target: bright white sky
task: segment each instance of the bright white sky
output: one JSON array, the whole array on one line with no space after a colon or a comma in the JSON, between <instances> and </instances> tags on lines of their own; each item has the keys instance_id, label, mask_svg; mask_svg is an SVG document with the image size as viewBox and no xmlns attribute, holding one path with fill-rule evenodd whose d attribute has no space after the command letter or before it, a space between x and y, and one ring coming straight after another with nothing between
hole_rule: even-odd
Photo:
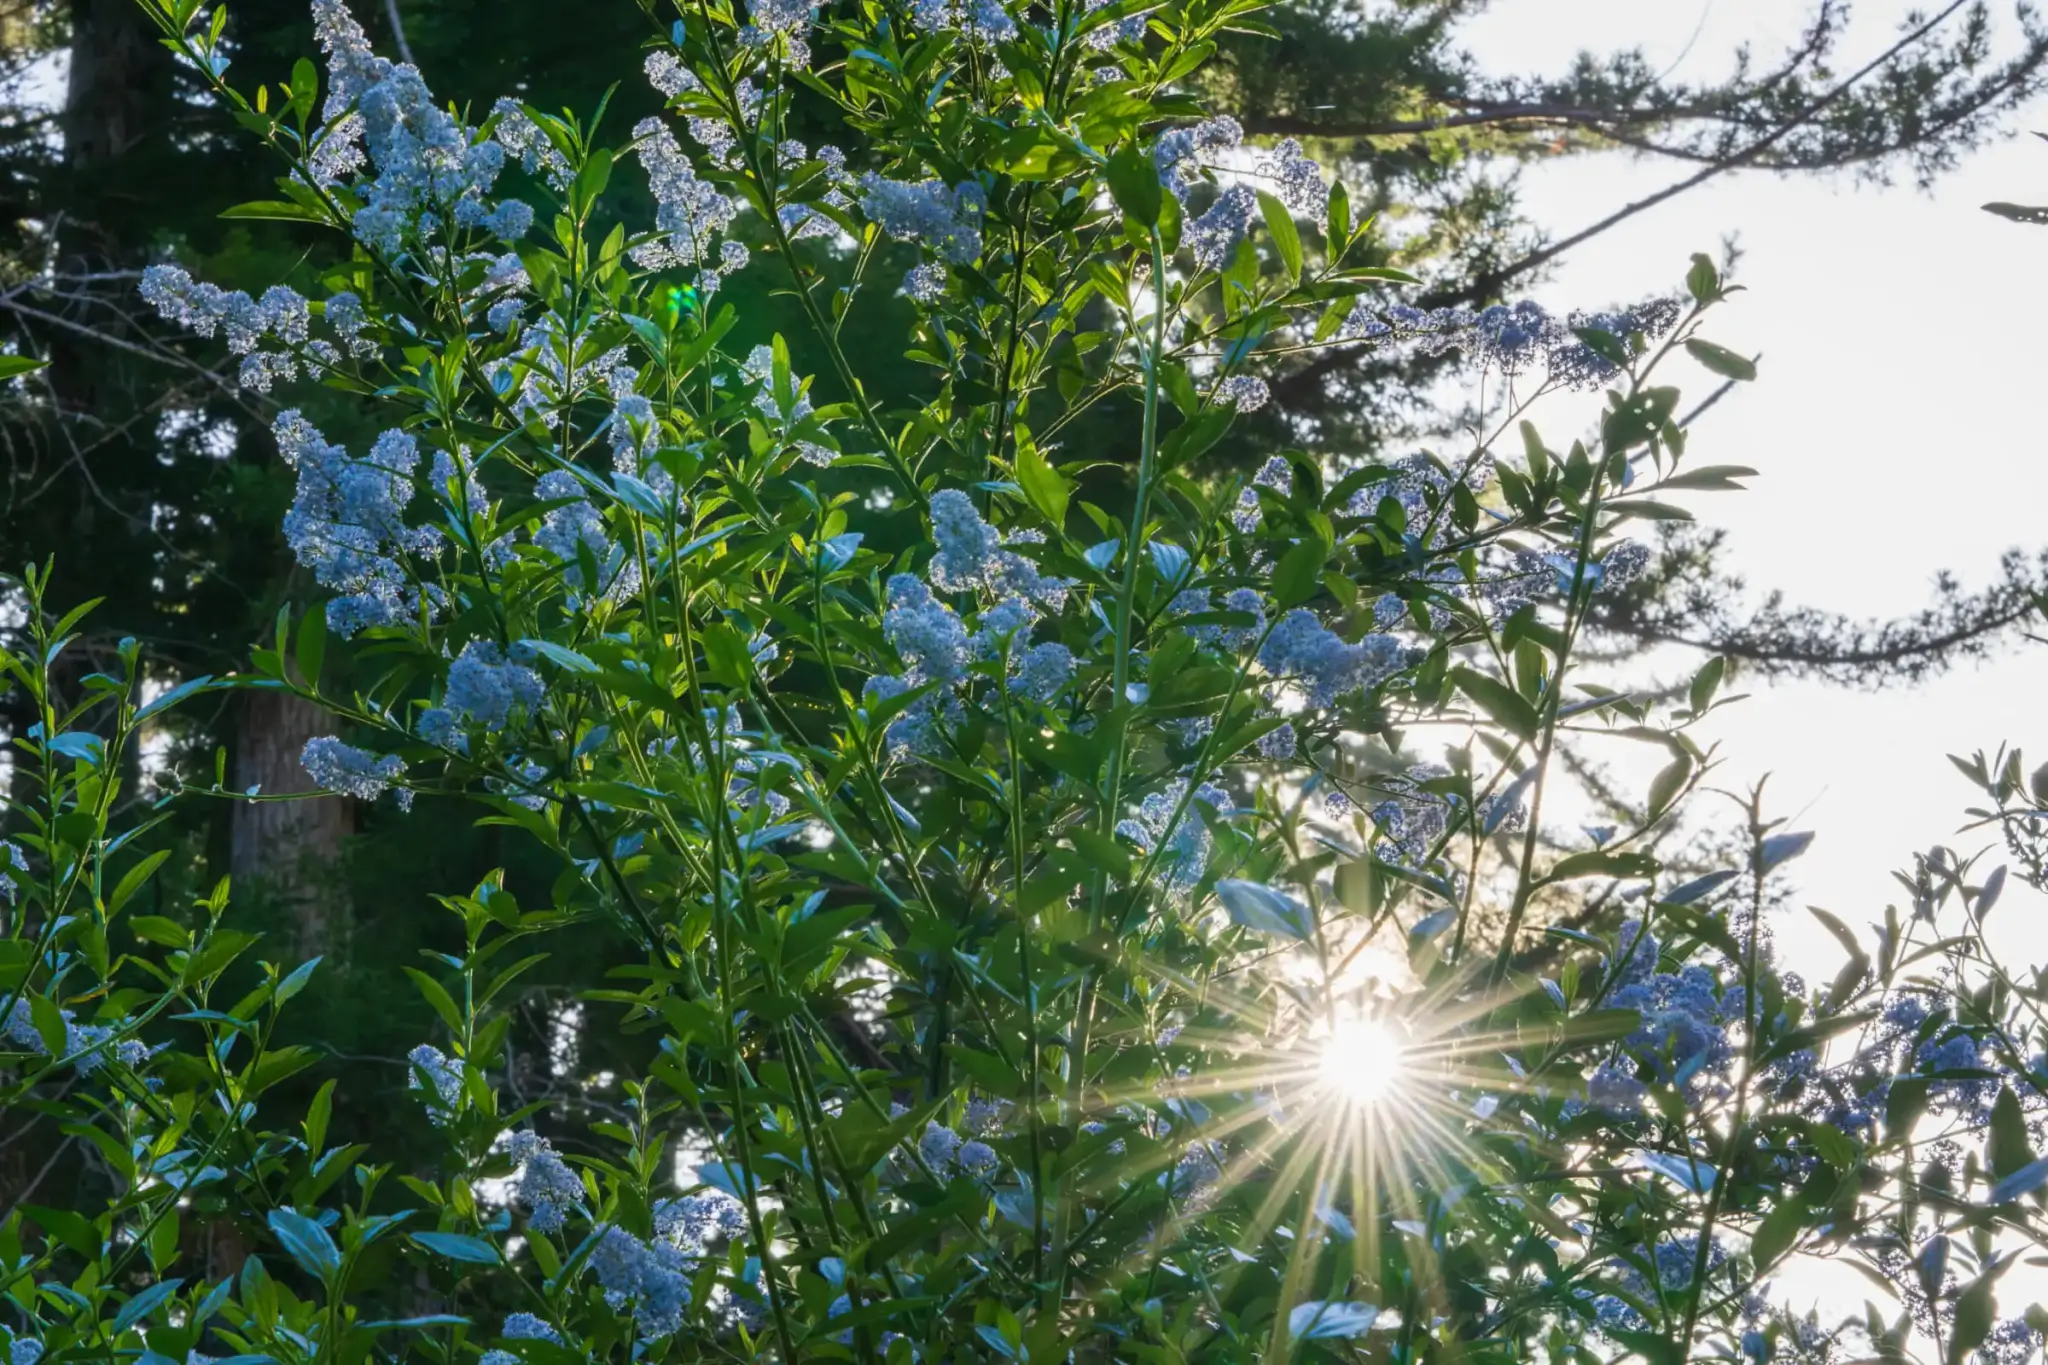
<instances>
[{"instance_id":1,"label":"bright white sky","mask_svg":"<svg viewBox=\"0 0 2048 1365\"><path fill-rule=\"evenodd\" d=\"M1934 573L1949 567L1969 586L1987 582L2003 549L2048 544L2048 474L2038 413L2019 400L2039 380L2048 336L2027 322L2048 316L2048 232L1981 213L1983 201L2048 201L2048 145L2024 135L1985 148L1931 190L1736 173L1647 212L1580 249L1534 295L1554 309L1625 302L1677 286L1689 256L1739 234L1746 292L1712 318L1708 335L1762 360L1760 382L1731 394L1694 432L1694 461L1751 465L1762 473L1750 493L1694 496L1702 519L1729 529L1734 563L1753 585L1782 587L1789 601L1871 616L1903 613L1927 602ZM1806 898L1866 924L1897 896L1889 871L1956 833L1972 791L1944 756L2014 742L2048 760L2040 699L2048 689L2048 650L2023 644L1988 666L1872 696L1807 683L1761 690L1720 723L1729 786L1769 772L1778 809L1820 835L1798 868ZM1501 0L1465 33L1489 71L1558 72L1579 49L1636 45L1684 78L1709 79L1744 40L1767 62L1809 9L1790 0ZM1571 158L1524 173L1523 199L1535 220L1561 236L1686 174L1682 165L1617 156ZM1890 38L1898 0L1864 0L1841 69L1850 69ZM1993 925L2012 933L2030 919L2048 925L2040 899L2009 892ZM2041 961L2048 933L2034 926L2009 945L2021 962ZM1793 952L1828 942L1805 916L1783 930ZM1543 423L1554 444L1578 434L1582 419L1567 409ZM2048 108L2035 107L2014 120L2017 129L2048 128ZM1689 392L1706 393L1709 379L1696 370L1684 378Z\"/></svg>"},{"instance_id":2,"label":"bright white sky","mask_svg":"<svg viewBox=\"0 0 2048 1365\"><path fill-rule=\"evenodd\" d=\"M1931 191L1734 175L1643 214L1578 251L1535 296L1556 309L1626 302L1675 285L1691 251L1715 252L1725 234L1740 234L1744 293L1710 322L1713 338L1763 358L1761 380L1734 393L1694 430L1693 460L1756 467L1753 492L1695 499L1703 519L1729 529L1734 562L1754 585L1783 588L1789 601L1871 616L1900 614L1926 602L1933 574L1948 567L1971 586L1987 582L2005 548L2048 545L2048 470L2038 416L2022 399L2039 381L2048 335L2026 323L2048 315L2048 229L2016 225L1980 212L1983 201L2048 202L2048 145L2026 135L1987 147ZM1717 726L1731 787L1769 772L1778 809L1820 836L1796 870L1803 896L1862 927L1900 897L1889 872L1935 842L1974 851L1984 836L1954 837L1973 793L1944 756L2012 742L2048 760L2048 649L2022 644L1997 660L1914 688L1865 695L1806 683L1759 690ZM1489 70L1559 71L1580 48L1635 44L1685 77L1708 77L1742 40L1768 58L1809 9L1794 0L1500 0L1467 34ZM1674 166L1610 155L1529 169L1524 200L1535 219L1562 235L1684 174ZM1993 937L2015 966L2048 959L2048 903L2015 885L1992 918ZM1827 1319L1872 1296L1869 1284L1842 1267L1808 1261L1780 1276L1780 1291L1799 1308L1818 1303ZM1812 977L1831 971L1840 949L1803 913L1780 926L1780 945ZM1903 3L1862 0L1856 18L1861 53L1886 40ZM2024 1268L2001 1286L2000 1312L2011 1315L2043 1286ZM1578 434L1584 418L1565 411L1545 426L1554 443ZM2018 130L2048 129L2048 106L2015 119ZM1703 372L1686 387L1707 391Z\"/></svg>"}]
</instances>

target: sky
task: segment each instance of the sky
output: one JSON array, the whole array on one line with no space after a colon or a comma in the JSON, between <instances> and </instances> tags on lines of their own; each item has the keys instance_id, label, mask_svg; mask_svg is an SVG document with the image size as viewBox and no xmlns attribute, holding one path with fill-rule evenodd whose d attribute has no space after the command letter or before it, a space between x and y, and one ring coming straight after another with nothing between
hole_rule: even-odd
<instances>
[{"instance_id":1,"label":"sky","mask_svg":"<svg viewBox=\"0 0 2048 1365\"><path fill-rule=\"evenodd\" d=\"M1693 499L1701 520L1727 529L1733 564L1754 584L1782 589L1788 601L1873 617L1904 614L1929 600L1934 574L1947 568L1970 587L1988 582L2004 549L2048 545L2048 463L2034 403L2048 344L2048 229L2016 225L1980 211L1984 201L2048 202L2048 145L2024 134L1985 147L1930 190L1736 173L1641 215L1577 251L1532 295L1554 310L1631 301L1675 286L1692 251L1716 253L1724 236L1739 235L1741 296L1711 316L1707 335L1745 354L1762 353L1759 382L1739 388L1693 430L1689 459L1757 468L1750 492ZM1864 927L1901 896L1889 873L1937 842L1971 853L1992 840L1958 831L1974 791L1945 757L2013 743L2048 760L2048 647L2020 643L1992 661L1913 687L1870 693L1803 683L1759 688L1709 725L1725 757L1721 785L1738 787L1769 773L1774 808L1818 837L1798 864L1796 905L1819 904ZM1795 31L1808 6L1789 0L1499 0L1467 33L1488 70L1559 71L1582 46L1636 45L1681 76L1706 79L1744 39L1765 55ZM1535 220L1561 235L1683 175L1683 169L1624 156L1594 156L1529 169L1523 199ZM2011 965L2048 962L2048 899L2018 887L2003 897L1987 933ZM1869 1284L1841 1264L1801 1257L1778 1276L1786 1300L1832 1312L1872 1297ZM1831 971L1841 952L1812 918L1796 911L1778 926L1780 949L1812 978ZM1885 39L1904 4L1864 0L1856 14L1862 51ZM2002 1310L2042 1296L2048 1280L2023 1268L2000 1288ZM1565 410L1544 423L1553 445L1579 434L1590 414ZM2048 129L2046 104L2021 112L2014 130ZM1697 370L1683 381L1703 394L1711 381Z\"/></svg>"},{"instance_id":2,"label":"sky","mask_svg":"<svg viewBox=\"0 0 2048 1365\"><path fill-rule=\"evenodd\" d=\"M1948 568L1970 587L1992 580L2002 550L2048 545L2048 470L2034 394L2048 350L2048 228L2023 227L1980 211L1984 201L2048 202L2048 145L2024 134L1988 145L1927 191L1827 179L1736 172L1646 212L1578 249L1531 294L1555 310L1623 303L1678 287L1691 254L1739 237L1741 295L1711 316L1705 336L1762 359L1760 381L1736 390L1694 429L1690 460L1759 470L1749 493L1691 496L1700 519L1728 530L1733 564L1754 586L1783 589L1788 602L1871 616L1901 615L1929 602L1936 573ZM1861 924L1877 920L1899 889L1889 873L1937 842L1972 851L1989 841L1957 833L1974 791L1945 757L2011 742L2048 760L2048 648L2020 643L1993 661L1914 687L1869 694L1809 683L1758 688L1708 729L1723 745L1722 785L1741 786L1769 773L1773 809L1819 837L1796 869L1801 897ZM1583 47L1639 46L1680 78L1710 79L1744 40L1765 58L1796 32L1809 7L1790 0L1500 0L1464 31L1486 70L1556 73ZM1684 175L1689 168L1625 155L1568 157L1524 172L1521 195L1533 219L1560 236ZM2048 959L2048 904L2010 892L1993 924L2019 962ZM1885 43L1905 5L1869 0L1858 6L1843 69ZM1586 415L1564 408L1541 419L1552 446L1580 434ZM1792 952L1829 941L1803 914L1780 930ZM2014 130L2048 129L2048 105L2035 105L2013 120ZM1690 393L1705 394L1713 381L1696 368L1680 377Z\"/></svg>"}]
</instances>

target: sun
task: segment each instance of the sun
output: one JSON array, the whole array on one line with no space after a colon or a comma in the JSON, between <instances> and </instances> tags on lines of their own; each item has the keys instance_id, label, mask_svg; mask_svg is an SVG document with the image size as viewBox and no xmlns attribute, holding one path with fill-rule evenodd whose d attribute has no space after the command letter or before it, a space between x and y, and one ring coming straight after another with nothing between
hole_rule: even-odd
<instances>
[{"instance_id":1,"label":"sun","mask_svg":"<svg viewBox=\"0 0 2048 1365\"><path fill-rule=\"evenodd\" d=\"M1354 1104L1372 1104L1388 1099L1399 1091L1409 1070L1406 1044L1401 1033L1384 1020L1354 1018L1340 1021L1323 1042L1319 1063L1320 1080L1330 1093Z\"/></svg>"}]
</instances>

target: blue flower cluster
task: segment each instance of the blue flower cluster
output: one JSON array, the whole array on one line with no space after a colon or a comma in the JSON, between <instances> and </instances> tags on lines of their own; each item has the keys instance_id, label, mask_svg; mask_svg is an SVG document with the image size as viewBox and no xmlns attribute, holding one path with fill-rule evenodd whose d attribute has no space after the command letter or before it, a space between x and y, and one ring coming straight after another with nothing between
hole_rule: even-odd
<instances>
[{"instance_id":1,"label":"blue flower cluster","mask_svg":"<svg viewBox=\"0 0 2048 1365\"><path fill-rule=\"evenodd\" d=\"M931 179L916 183L898 182L870 172L861 178L859 206L863 214L893 240L914 242L946 264L966 265L980 256L982 248L981 222L986 208L986 195L979 185L968 181L949 189L942 181Z\"/></svg>"},{"instance_id":2,"label":"blue flower cluster","mask_svg":"<svg viewBox=\"0 0 2048 1365\"><path fill-rule=\"evenodd\" d=\"M1426 310L1404 305L1378 310L1363 297L1347 318L1341 334L1352 339L1393 339L1413 341L1424 355L1456 351L1508 377L1541 373L1547 382L1578 389L1595 387L1612 379L1618 371L1614 363L1580 339L1579 332L1600 331L1625 344L1635 335L1654 340L1670 331L1684 311L1677 299L1655 299L1625 310L1593 313L1575 312L1561 319L1528 299L1478 310L1453 307Z\"/></svg>"},{"instance_id":3,"label":"blue flower cluster","mask_svg":"<svg viewBox=\"0 0 2048 1365\"><path fill-rule=\"evenodd\" d=\"M1165 841L1157 869L1161 886L1170 896L1182 896L1194 888L1206 870L1213 837L1196 807L1196 803L1207 805L1217 818L1231 814L1234 804L1227 791L1207 782L1196 788L1186 811L1176 823L1174 816L1188 790L1188 780L1180 778L1141 800L1135 817L1121 820L1114 830L1149 856Z\"/></svg>"},{"instance_id":4,"label":"blue flower cluster","mask_svg":"<svg viewBox=\"0 0 2048 1365\"><path fill-rule=\"evenodd\" d=\"M375 57L361 28L341 0L313 0L315 37L328 59L329 88L314 159L323 182L335 184L369 165L374 172L350 185L360 202L351 219L356 236L374 249L392 257L404 252L408 235L430 236L447 226L479 229L510 243L524 236L534 220L531 206L512 198L491 206L485 199L504 165L508 148L496 139L480 137L436 102L415 67Z\"/></svg>"},{"instance_id":5,"label":"blue flower cluster","mask_svg":"<svg viewBox=\"0 0 2048 1365\"><path fill-rule=\"evenodd\" d=\"M509 1140L508 1155L518 1167L513 1186L514 1199L528 1210L530 1223L537 1231L553 1234L564 1226L570 1211L580 1209L585 1195L583 1183L567 1166L544 1137L529 1129L514 1132Z\"/></svg>"},{"instance_id":6,"label":"blue flower cluster","mask_svg":"<svg viewBox=\"0 0 2048 1365\"><path fill-rule=\"evenodd\" d=\"M1008 545L1024 542L1022 534L1006 542L960 490L946 489L931 495L930 510L936 553L927 570L930 584L906 572L889 578L882 633L907 667L903 675L875 675L865 684L864 695L870 703L893 698L931 681L940 685L897 716L888 728L892 751L903 757L936 751L936 722L963 714L955 693L967 683L969 666L977 659L1006 661L1007 684L1012 694L1049 704L1071 681L1075 664L1070 650L1056 642L1029 644L1029 631L1041 615L1063 609L1071 582L1041 574L1036 565ZM978 629L971 635L957 613L932 591L954 594L990 590L999 600L977 614Z\"/></svg>"},{"instance_id":7,"label":"blue flower cluster","mask_svg":"<svg viewBox=\"0 0 2048 1365\"><path fill-rule=\"evenodd\" d=\"M379 756L345 743L333 735L308 740L301 752L301 764L316 785L323 790L370 801L376 799L400 781L408 765L397 755ZM412 794L409 789L398 787L397 798L401 808L410 809Z\"/></svg>"},{"instance_id":8,"label":"blue flower cluster","mask_svg":"<svg viewBox=\"0 0 2048 1365\"><path fill-rule=\"evenodd\" d=\"M619 1226L605 1228L590 1253L588 1263L612 1310L621 1311L630 1305L643 1338L661 1339L680 1330L690 1298L689 1276L696 1261L680 1247L661 1241L646 1244Z\"/></svg>"},{"instance_id":9,"label":"blue flower cluster","mask_svg":"<svg viewBox=\"0 0 2048 1365\"><path fill-rule=\"evenodd\" d=\"M284 520L285 537L301 564L312 570L318 582L341 593L327 604L327 623L339 636L350 637L367 627L389 625L407 620L418 604L401 556L435 554L442 539L433 527L410 527L404 520L420 458L415 438L396 429L381 434L366 457L353 459L344 448L330 443L295 409L281 413L272 426L282 459L299 474L294 501Z\"/></svg>"},{"instance_id":10,"label":"blue flower cluster","mask_svg":"<svg viewBox=\"0 0 2048 1365\"><path fill-rule=\"evenodd\" d=\"M0 899L12 904L18 898L19 886L10 874L15 871L27 872L31 869L19 845L11 841L0 840Z\"/></svg>"},{"instance_id":11,"label":"blue flower cluster","mask_svg":"<svg viewBox=\"0 0 2048 1365\"><path fill-rule=\"evenodd\" d=\"M503 730L516 715L536 713L546 693L540 676L523 661L533 658L531 651L515 646L514 654L522 661L509 661L495 642L471 641L450 667L441 705L422 712L417 727L422 740L467 754L469 728L479 728L494 732Z\"/></svg>"},{"instance_id":12,"label":"blue flower cluster","mask_svg":"<svg viewBox=\"0 0 2048 1365\"><path fill-rule=\"evenodd\" d=\"M463 1065L428 1044L421 1044L408 1054L409 1067L408 1090L425 1092L425 1107L430 1121L437 1126L445 1125L453 1116L460 1104L464 1089Z\"/></svg>"},{"instance_id":13,"label":"blue flower cluster","mask_svg":"<svg viewBox=\"0 0 2048 1365\"><path fill-rule=\"evenodd\" d=\"M101 1070L110 1057L131 1068L139 1067L150 1058L152 1049L135 1038L115 1039L127 1022L103 1024L79 1023L72 1009L64 1008L58 1012L65 1031L63 1056L70 1059L75 1070L80 1076L90 1076ZM34 1022L32 1010L28 1000L17 996L0 1034L21 1050L40 1056L50 1055L47 1045Z\"/></svg>"},{"instance_id":14,"label":"blue flower cluster","mask_svg":"<svg viewBox=\"0 0 2048 1365\"><path fill-rule=\"evenodd\" d=\"M728 262L720 240L740 211L740 201L720 193L714 184L696 177L691 160L659 118L647 118L634 127L634 151L646 172L657 207L655 228L662 235L632 248L631 257L637 265L650 270L689 266L702 268L696 282L703 293L714 292L724 275L745 264L744 249Z\"/></svg>"},{"instance_id":15,"label":"blue flower cluster","mask_svg":"<svg viewBox=\"0 0 2048 1365\"><path fill-rule=\"evenodd\" d=\"M1657 971L1660 944L1644 932L1640 921L1626 921L1619 941L1616 985L1607 998L1612 1007L1638 1010L1643 1025L1624 1041L1624 1047L1658 1079L1694 1091L1711 1081L1721 1081L1735 1054L1728 1035L1729 1026L1745 1019L1745 997L1741 986L1722 988L1710 969L1693 963L1674 973Z\"/></svg>"},{"instance_id":16,"label":"blue flower cluster","mask_svg":"<svg viewBox=\"0 0 2048 1365\"><path fill-rule=\"evenodd\" d=\"M1323 625L1311 611L1299 607L1287 613L1274 625L1259 653L1259 663L1276 679L1292 681L1303 688L1310 707L1325 708L1341 697L1363 690L1401 668L1405 660L1405 651L1391 635L1368 635L1356 643L1349 643Z\"/></svg>"},{"instance_id":17,"label":"blue flower cluster","mask_svg":"<svg viewBox=\"0 0 2048 1365\"><path fill-rule=\"evenodd\" d=\"M326 363L339 357L334 347L323 341L310 341L309 302L288 286L276 285L266 290L259 301L240 289L231 291L194 279L187 271L171 264L146 266L138 289L145 301L167 320L208 339L221 332L231 353L243 357L241 384L266 393L276 384L297 377L300 349L313 360ZM261 347L267 339L275 343L273 348ZM340 327L330 315L330 324Z\"/></svg>"},{"instance_id":18,"label":"blue flower cluster","mask_svg":"<svg viewBox=\"0 0 2048 1365\"><path fill-rule=\"evenodd\" d=\"M1409 767L1404 774L1377 780L1393 794L1374 806L1370 814L1380 841L1375 850L1375 858L1391 865L1418 870L1428 867L1461 805L1462 797L1427 790L1423 784L1450 776L1452 770L1439 764L1419 764ZM1519 797L1511 800L1504 794L1493 794L1482 802L1477 816L1482 828L1512 831L1520 828L1527 816Z\"/></svg>"}]
</instances>

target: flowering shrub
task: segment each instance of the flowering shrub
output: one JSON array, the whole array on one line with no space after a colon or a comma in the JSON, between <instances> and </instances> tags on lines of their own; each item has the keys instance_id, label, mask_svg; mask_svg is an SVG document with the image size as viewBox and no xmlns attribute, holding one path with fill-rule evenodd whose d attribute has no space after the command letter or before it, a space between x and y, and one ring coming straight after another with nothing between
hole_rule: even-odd
<instances>
[{"instance_id":1,"label":"flowering shrub","mask_svg":"<svg viewBox=\"0 0 2048 1365\"><path fill-rule=\"evenodd\" d=\"M1807 845L1749 806L1744 865L1681 878L1651 850L1712 764L1690 731L1719 701L1718 660L1673 704L1602 687L1575 653L1590 605L1645 564L1624 530L1744 471L1689 464L1671 356L1744 380L1749 364L1697 333L1728 290L1700 257L1680 298L1559 320L1526 303L1474 311L1403 306L1385 244L1295 143L1255 152L1186 93L1221 31L1254 24L1250 0L1011 7L994 0L835 10L699 1L650 37L643 68L667 111L627 134L505 100L481 114L438 107L415 69L376 57L340 0L313 2L324 62L249 94L228 83L224 10L144 0L170 43L283 162L282 198L236 211L316 224L353 244L312 301L281 285L255 300L155 266L143 294L168 317L228 341L255 390L313 381L360 397L387 428L359 455L286 410L274 434L299 483L284 535L327 599L281 627L239 686L295 692L335 717L303 761L321 787L367 801L470 800L559 859L550 904L529 909L498 876L442 900L463 945L413 976L444 1027L410 1054L408 1094L442 1138L436 1166L400 1174L349 1144L329 1087L301 1118L263 1095L317 1056L269 1046L277 1013L315 977L274 967L236 1001L213 989L249 941L216 925L121 913L153 871L107 823L140 708L136 662L82 684L108 725L60 709L49 677L66 621L7 663L44 712L8 876L7 1101L43 1104L107 1155L115 1193L11 1210L0 1243L14 1359L831 1360L1691 1359L2028 1358L2048 1323L1997 1309L1996 1283L2043 1226L2041 991L2002 974L1975 931L1997 894L1945 863L1938 891L1866 939L1832 918L1847 965L1812 986L1775 961L1765 916L1773 874ZM1203 461L1289 354L1330 344L1458 349L1507 393L1497 434L1390 466L1276 457L1247 482ZM616 968L582 999L654 1044L604 1112L506 1105L511 990L555 934L611 942ZM1560 739L1578 732L1646 742L1669 756L1632 821L1559 846ZM837 338L847 312L901 291L923 392L872 393ZM1866 1265L1895 1300L1856 1314L1793 1315L1771 1277L1816 1257ZM740 270L774 273L809 329L742 350L719 286ZM1607 387L1598 438L1558 452L1521 416L1548 391ZM187 1209L236 1225L257 1249L226 1279L197 1272L176 1233ZM799 98L835 111L849 146L808 147L786 133ZM607 189L644 174L654 221L615 218ZM355 642L354 691L326 683L334 638Z\"/></svg>"}]
</instances>

